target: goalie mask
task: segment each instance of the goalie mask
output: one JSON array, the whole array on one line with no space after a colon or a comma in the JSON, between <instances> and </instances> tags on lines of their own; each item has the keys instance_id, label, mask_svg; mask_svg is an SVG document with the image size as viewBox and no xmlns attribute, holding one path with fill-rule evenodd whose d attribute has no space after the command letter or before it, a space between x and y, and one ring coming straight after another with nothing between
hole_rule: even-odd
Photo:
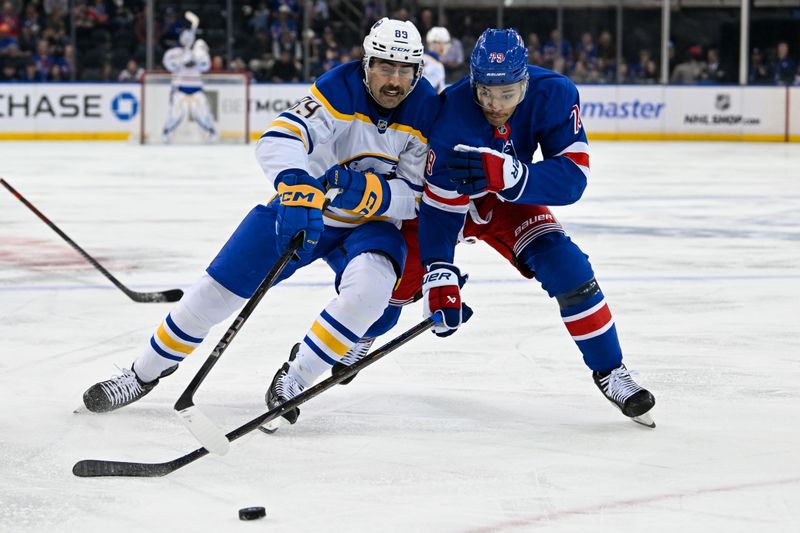
<instances>
[{"instance_id":1,"label":"goalie mask","mask_svg":"<svg viewBox=\"0 0 800 533\"><path fill-rule=\"evenodd\" d=\"M411 68L381 64L385 75L391 75L397 72L403 79L410 75L410 86L401 99L407 97L414 88L422 75L422 58L424 50L421 37L414 24L409 21L400 21L384 17L375 23L363 42L364 57L362 63L365 76L364 81L368 92L380 105L384 105L381 101L381 96L372 92L374 88L370 86L370 80L371 70L377 68L375 59L396 63L405 63Z\"/></svg>"},{"instance_id":2,"label":"goalie mask","mask_svg":"<svg viewBox=\"0 0 800 533\"><path fill-rule=\"evenodd\" d=\"M179 37L179 41L180 45L184 48L191 48L195 40L195 31L188 29L181 31Z\"/></svg>"}]
</instances>

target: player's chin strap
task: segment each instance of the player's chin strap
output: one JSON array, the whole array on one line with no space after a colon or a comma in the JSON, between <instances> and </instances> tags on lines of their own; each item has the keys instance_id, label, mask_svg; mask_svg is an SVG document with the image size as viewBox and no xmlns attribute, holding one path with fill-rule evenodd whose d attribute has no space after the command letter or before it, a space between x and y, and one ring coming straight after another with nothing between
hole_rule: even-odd
<instances>
[{"instance_id":1,"label":"player's chin strap","mask_svg":"<svg viewBox=\"0 0 800 533\"><path fill-rule=\"evenodd\" d=\"M234 320L182 394L175 403L174 407L189 430L207 450L217 454L223 455L228 452L229 441L224 434L193 402L193 397L197 390L264 296L281 274L302 245L305 239L305 231L300 231L293 238L289 246L278 259L272 268ZM327 191L322 209L324 210L333 198L342 191L338 188L333 188Z\"/></svg>"}]
</instances>

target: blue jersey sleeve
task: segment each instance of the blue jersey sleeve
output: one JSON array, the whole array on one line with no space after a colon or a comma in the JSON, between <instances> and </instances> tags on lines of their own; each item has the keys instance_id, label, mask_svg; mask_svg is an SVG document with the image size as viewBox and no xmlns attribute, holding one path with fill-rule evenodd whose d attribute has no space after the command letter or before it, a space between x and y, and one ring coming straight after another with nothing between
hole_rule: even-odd
<instances>
[{"instance_id":1,"label":"blue jersey sleeve","mask_svg":"<svg viewBox=\"0 0 800 533\"><path fill-rule=\"evenodd\" d=\"M455 189L455 184L451 182L446 164L446 157L452 144L443 128L435 124L431 133L429 151L425 171L426 181L419 216L419 241L421 260L426 265L436 261L453 262L455 248L469 208L469 197L458 193Z\"/></svg>"},{"instance_id":2,"label":"blue jersey sleeve","mask_svg":"<svg viewBox=\"0 0 800 533\"><path fill-rule=\"evenodd\" d=\"M520 203L536 205L568 205L577 201L585 189L589 173L589 148L585 132L580 117L580 104L578 91L574 84L566 78L550 78L543 88L537 88L537 94L532 96L538 100L547 102L547 106L539 106L540 116L536 117L535 123L542 124L542 128L537 134L544 159L536 163L526 165L526 177L523 186L498 193L506 200Z\"/></svg>"}]
</instances>

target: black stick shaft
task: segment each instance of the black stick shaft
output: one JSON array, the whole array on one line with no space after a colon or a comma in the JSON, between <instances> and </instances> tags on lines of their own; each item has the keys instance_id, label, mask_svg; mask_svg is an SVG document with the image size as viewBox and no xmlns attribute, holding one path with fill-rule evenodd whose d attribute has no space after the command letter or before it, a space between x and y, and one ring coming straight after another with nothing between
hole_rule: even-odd
<instances>
[{"instance_id":1,"label":"black stick shaft","mask_svg":"<svg viewBox=\"0 0 800 533\"><path fill-rule=\"evenodd\" d=\"M297 407L350 377L377 361L432 327L435 319L428 318L413 327L340 373L332 376L309 388L287 402L247 422L226 435L229 441L235 440L253 431L260 426ZM202 447L173 460L161 463L143 463L97 460L80 460L73 466L73 474L79 477L160 477L166 475L203 457L209 453L206 449Z\"/></svg>"},{"instance_id":2,"label":"black stick shaft","mask_svg":"<svg viewBox=\"0 0 800 533\"><path fill-rule=\"evenodd\" d=\"M301 247L306 233L302 231L294 236L287 249L278 259L272 268L230 326L174 405L175 411L181 411L192 406L194 395L201 384L252 313L255 308L283 271L296 252ZM332 189L327 192L322 209L324 211L334 197L339 193L341 189Z\"/></svg>"},{"instance_id":3,"label":"black stick shaft","mask_svg":"<svg viewBox=\"0 0 800 533\"><path fill-rule=\"evenodd\" d=\"M272 286L283 271L302 242L304 234L299 234L294 238L289 247L281 256L229 327L174 405L175 411L180 411L193 405L193 397L199 387L251 314L263 297Z\"/></svg>"},{"instance_id":4,"label":"black stick shaft","mask_svg":"<svg viewBox=\"0 0 800 533\"><path fill-rule=\"evenodd\" d=\"M124 293L134 300L140 302L177 301L183 293L178 289L168 291L155 293L140 293L130 290L118 280L107 270L89 254L68 236L5 180L0 177L0 182L5 188L28 208L101 273L118 288Z\"/></svg>"}]
</instances>

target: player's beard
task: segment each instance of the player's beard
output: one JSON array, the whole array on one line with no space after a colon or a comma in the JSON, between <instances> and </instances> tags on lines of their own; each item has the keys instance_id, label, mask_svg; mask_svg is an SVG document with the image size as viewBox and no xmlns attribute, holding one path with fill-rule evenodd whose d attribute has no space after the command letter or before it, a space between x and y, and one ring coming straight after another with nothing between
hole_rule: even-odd
<instances>
[{"instance_id":1,"label":"player's beard","mask_svg":"<svg viewBox=\"0 0 800 533\"><path fill-rule=\"evenodd\" d=\"M486 108L482 108L482 111L486 119L492 126L497 127L501 126L507 122L510 118L513 113L514 109L509 110L497 111L490 111Z\"/></svg>"}]
</instances>

